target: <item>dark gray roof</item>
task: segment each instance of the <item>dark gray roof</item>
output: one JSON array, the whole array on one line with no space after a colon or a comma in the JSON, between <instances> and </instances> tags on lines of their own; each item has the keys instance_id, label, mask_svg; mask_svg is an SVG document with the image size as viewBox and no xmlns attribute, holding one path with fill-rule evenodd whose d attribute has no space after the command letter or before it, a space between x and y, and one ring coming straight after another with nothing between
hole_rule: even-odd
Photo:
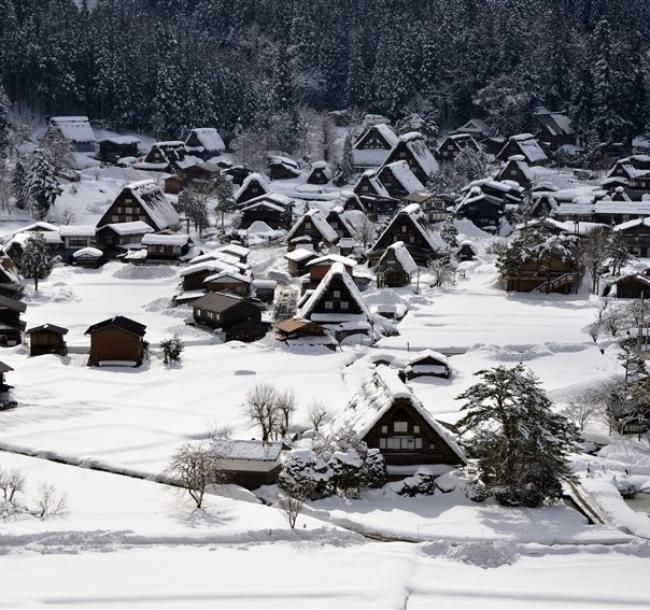
<instances>
[{"instance_id":1,"label":"dark gray roof","mask_svg":"<svg viewBox=\"0 0 650 610\"><path fill-rule=\"evenodd\" d=\"M24 313L26 309L26 304L20 301L7 297L3 295L0 295L0 308L4 308L19 312Z\"/></svg>"},{"instance_id":2,"label":"dark gray roof","mask_svg":"<svg viewBox=\"0 0 650 610\"><path fill-rule=\"evenodd\" d=\"M85 333L87 335L103 329L110 326L113 326L141 337L145 335L146 326L132 320L123 316L115 316L115 317L108 319L90 326Z\"/></svg>"},{"instance_id":3,"label":"dark gray roof","mask_svg":"<svg viewBox=\"0 0 650 610\"><path fill-rule=\"evenodd\" d=\"M26 331L28 335L29 334L34 332L45 331L49 331L53 332L57 334L65 335L68 333L68 329L63 327L47 323L42 325L30 328Z\"/></svg>"},{"instance_id":4,"label":"dark gray roof","mask_svg":"<svg viewBox=\"0 0 650 610\"><path fill-rule=\"evenodd\" d=\"M193 308L204 309L216 312L222 312L239 305L244 304L252 305L261 309L265 309L264 305L259 301L252 299L243 297L239 297L226 293L218 292L209 293L193 302Z\"/></svg>"},{"instance_id":5,"label":"dark gray roof","mask_svg":"<svg viewBox=\"0 0 650 610\"><path fill-rule=\"evenodd\" d=\"M4 373L6 372L13 371L14 369L5 363L1 361L0 362L0 373Z\"/></svg>"}]
</instances>

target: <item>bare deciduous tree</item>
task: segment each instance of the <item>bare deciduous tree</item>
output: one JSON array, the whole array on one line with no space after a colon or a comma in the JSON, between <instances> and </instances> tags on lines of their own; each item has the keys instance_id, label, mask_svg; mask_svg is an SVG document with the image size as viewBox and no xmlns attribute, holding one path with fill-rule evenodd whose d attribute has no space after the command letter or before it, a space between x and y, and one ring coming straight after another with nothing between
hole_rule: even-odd
<instances>
[{"instance_id":1,"label":"bare deciduous tree","mask_svg":"<svg viewBox=\"0 0 650 610\"><path fill-rule=\"evenodd\" d=\"M36 508L35 512L38 517L43 520L47 517L63 514L67 509L67 498L66 494L59 494L52 483L42 483L39 487L38 495L36 501Z\"/></svg>"},{"instance_id":2,"label":"bare deciduous tree","mask_svg":"<svg viewBox=\"0 0 650 610\"><path fill-rule=\"evenodd\" d=\"M202 507L204 496L208 487L220 483L224 480L222 468L218 456L205 446L186 444L181 447L173 457L167 471L180 487L186 491L199 509Z\"/></svg>"},{"instance_id":3,"label":"bare deciduous tree","mask_svg":"<svg viewBox=\"0 0 650 610\"><path fill-rule=\"evenodd\" d=\"M24 491L26 481L25 477L20 470L16 469L10 470L4 470L0 469L0 490L2 491L4 501L13 504L15 500L15 495Z\"/></svg>"},{"instance_id":4,"label":"bare deciduous tree","mask_svg":"<svg viewBox=\"0 0 650 610\"><path fill-rule=\"evenodd\" d=\"M279 507L285 515L289 523L291 529L294 529L298 516L301 512L303 507L303 501L299 498L286 494L281 494L278 500Z\"/></svg>"},{"instance_id":5,"label":"bare deciduous tree","mask_svg":"<svg viewBox=\"0 0 650 610\"><path fill-rule=\"evenodd\" d=\"M325 423L328 418L328 413L327 408L323 404L319 402L315 402L309 409L308 414L308 420L312 427L314 434L317 434L319 431L321 426Z\"/></svg>"},{"instance_id":6,"label":"bare deciduous tree","mask_svg":"<svg viewBox=\"0 0 650 610\"><path fill-rule=\"evenodd\" d=\"M570 402L562 409L562 414L577 427L580 432L583 433L587 425L598 420L602 420L606 410L601 389L592 387L583 390L574 394Z\"/></svg>"},{"instance_id":7,"label":"bare deciduous tree","mask_svg":"<svg viewBox=\"0 0 650 610\"><path fill-rule=\"evenodd\" d=\"M246 393L245 406L249 419L260 427L263 442L267 442L271 438L277 434L279 427L280 419L277 399L278 395L277 391L274 386L264 383L258 383Z\"/></svg>"},{"instance_id":8,"label":"bare deciduous tree","mask_svg":"<svg viewBox=\"0 0 650 610\"><path fill-rule=\"evenodd\" d=\"M286 389L281 392L277 393L276 400L276 407L278 411L279 419L279 428L280 436L284 437L287 433L291 422L291 418L296 409L296 399L293 390L289 389Z\"/></svg>"}]
</instances>

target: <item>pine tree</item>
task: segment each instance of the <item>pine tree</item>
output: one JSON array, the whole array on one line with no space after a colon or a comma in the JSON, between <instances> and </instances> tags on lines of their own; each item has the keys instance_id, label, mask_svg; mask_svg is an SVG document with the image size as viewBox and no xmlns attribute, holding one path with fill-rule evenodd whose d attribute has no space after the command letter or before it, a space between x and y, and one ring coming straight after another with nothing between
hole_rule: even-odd
<instances>
[{"instance_id":1,"label":"pine tree","mask_svg":"<svg viewBox=\"0 0 650 610\"><path fill-rule=\"evenodd\" d=\"M442 223L440 230L440 235L442 238L448 245L450 249L454 249L458 247L458 231L452 219Z\"/></svg>"},{"instance_id":2,"label":"pine tree","mask_svg":"<svg viewBox=\"0 0 650 610\"><path fill-rule=\"evenodd\" d=\"M173 335L171 338L161 341L160 346L163 356L165 364L170 364L174 362L179 362L181 358L181 355L184 349L184 345L181 339L177 335Z\"/></svg>"},{"instance_id":3,"label":"pine tree","mask_svg":"<svg viewBox=\"0 0 650 610\"><path fill-rule=\"evenodd\" d=\"M573 479L567 455L575 449L578 438L577 428L564 417L551 411L552 404L540 386L540 382L520 363L511 369L503 366L477 372L482 381L469 388L457 398L466 402L461 409L466 413L457 425L464 435L468 435L466 446L471 456L478 459L481 479L490 495L502 504L512 506L538 506L548 500L556 501L562 497L562 481Z\"/></svg>"},{"instance_id":4,"label":"pine tree","mask_svg":"<svg viewBox=\"0 0 650 610\"><path fill-rule=\"evenodd\" d=\"M21 210L27 209L28 205L27 178L25 167L20 158L16 162L12 178L12 182L15 200L15 207Z\"/></svg>"},{"instance_id":5,"label":"pine tree","mask_svg":"<svg viewBox=\"0 0 650 610\"><path fill-rule=\"evenodd\" d=\"M9 118L10 102L1 83L0 86L0 161L8 156L9 138L10 123Z\"/></svg>"},{"instance_id":6,"label":"pine tree","mask_svg":"<svg viewBox=\"0 0 650 610\"><path fill-rule=\"evenodd\" d=\"M38 220L45 220L50 209L54 204L57 197L61 194L62 190L56 178L54 169L47 159L42 149L38 149L34 154L27 179L26 188L32 207L33 216Z\"/></svg>"},{"instance_id":7,"label":"pine tree","mask_svg":"<svg viewBox=\"0 0 650 610\"><path fill-rule=\"evenodd\" d=\"M607 253L611 261L612 267L616 275L620 275L622 266L626 264L631 259L631 254L626 240L620 231L612 231L609 238Z\"/></svg>"},{"instance_id":8,"label":"pine tree","mask_svg":"<svg viewBox=\"0 0 650 610\"><path fill-rule=\"evenodd\" d=\"M24 276L28 278L33 278L35 291L38 291L38 281L47 277L50 273L53 267L53 258L50 256L45 238L41 232L37 232L34 236L30 237L26 242L21 259L21 269Z\"/></svg>"}]
</instances>

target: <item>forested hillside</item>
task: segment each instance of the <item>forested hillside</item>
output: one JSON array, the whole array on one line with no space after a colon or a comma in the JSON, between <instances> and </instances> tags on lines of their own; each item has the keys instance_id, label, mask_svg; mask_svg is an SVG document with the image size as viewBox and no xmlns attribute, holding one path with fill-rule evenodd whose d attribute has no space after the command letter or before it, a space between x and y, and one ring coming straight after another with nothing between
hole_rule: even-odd
<instances>
[{"instance_id":1,"label":"forested hillside","mask_svg":"<svg viewBox=\"0 0 650 610\"><path fill-rule=\"evenodd\" d=\"M454 124L476 114L485 118L497 132L512 133L520 129L535 106L569 110L581 132L601 142L622 140L643 131L648 120L647 81L650 3L640 0L431 0L420 2L408 0L304 0L99 0L93 9L72 0L0 0L0 68L5 91L19 109L43 115L80 113L104 120L107 126L149 131L158 137L177 136L185 127L210 124L229 131L237 125L265 127L296 124L296 109L302 106L328 110L354 107L396 118L415 111L442 124Z\"/></svg>"}]
</instances>

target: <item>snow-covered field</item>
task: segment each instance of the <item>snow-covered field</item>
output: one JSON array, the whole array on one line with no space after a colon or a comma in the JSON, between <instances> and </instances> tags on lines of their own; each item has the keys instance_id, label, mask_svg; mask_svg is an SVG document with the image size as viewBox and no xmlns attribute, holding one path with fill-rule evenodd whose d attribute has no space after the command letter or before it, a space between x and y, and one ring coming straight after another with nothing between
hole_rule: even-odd
<instances>
[{"instance_id":1,"label":"snow-covered field","mask_svg":"<svg viewBox=\"0 0 650 610\"><path fill-rule=\"evenodd\" d=\"M235 439L257 436L242 407L246 392L258 381L294 390L298 402L295 423L306 424L309 407L318 400L336 417L380 359L403 361L424 348L449 353L453 375L449 380L419 378L409 384L434 417L453 423L460 417L458 395L475 381L474 373L483 368L522 361L536 373L554 400L562 403L574 390L620 371L614 350L598 348L584 328L596 318L600 301L586 292L568 296L507 294L497 285L493 257L484 253L451 288L430 288L423 273L418 294L410 289L380 292L371 287L363 294L371 305L398 301L410 309L398 326L400 336L386 337L374 346L346 346L335 352L319 347L288 348L270 337L252 344L218 342L212 334L184 325L190 309L170 306L181 267L156 266L130 267L114 261L95 271L59 266L37 292L27 291L27 327L48 322L69 328L70 355L29 358L25 347L2 349L1 359L15 369L9 377L19 407L0 413L0 468L19 468L27 477L26 503L35 502L41 482L49 482L67 496L67 512L45 520L26 515L0 522L0 572L4 577L0 606L169 607L507 607L645 607L650 601L647 567L650 560L648 517L625 508L612 483L612 474L628 470L645 481L650 475L647 445L611 444L597 456L575 457L585 484L609 519L609 525L589 525L581 515L565 505L539 509L508 509L469 502L460 490L431 497L403 498L388 489L368 492L359 500L333 498L309 503L292 532L281 512L243 489L224 485L209 496L204 510L196 512L169 487L143 478L161 475L180 444L205 438L214 429L227 426ZM87 326L119 313L147 325L146 339L152 344L152 358L139 369L86 367ZM124 182L134 178L126 170L86 170L76 190L67 185L56 212L73 211L75 224L95 222ZM157 356L157 343L177 332L187 342L180 366L166 367ZM254 248L251 258L256 275L281 265L282 247ZM4 235L27 221L13 218L0 223ZM584 476L587 462L601 469L596 477Z\"/></svg>"}]
</instances>

